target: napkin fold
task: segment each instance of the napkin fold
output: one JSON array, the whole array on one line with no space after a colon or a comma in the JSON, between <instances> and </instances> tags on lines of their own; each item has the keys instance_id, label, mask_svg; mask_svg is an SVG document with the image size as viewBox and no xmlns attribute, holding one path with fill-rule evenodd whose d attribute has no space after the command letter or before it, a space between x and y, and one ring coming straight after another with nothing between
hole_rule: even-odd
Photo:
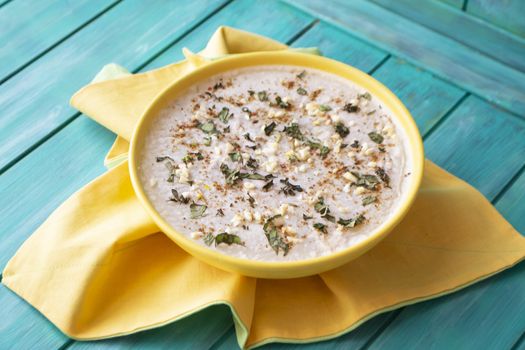
<instances>
[{"instance_id":1,"label":"napkin fold","mask_svg":"<svg viewBox=\"0 0 525 350\"><path fill-rule=\"evenodd\" d=\"M492 206L476 189L426 160L424 178L415 202L407 216L386 239L361 257L337 269L315 276L286 280L255 279L220 270L199 261L186 253L158 229L136 199L130 182L126 157L129 139L136 121L153 98L175 80L209 59L217 59L224 55L256 51L288 49L285 45L256 35L220 26L199 56L186 51L186 60L153 71L132 75L117 66L108 66L97 76L96 81L80 90L71 100L73 106L119 135L106 159L109 170L66 200L22 246L4 270L2 283L30 303L67 335L80 340L107 338L165 325L214 304L226 304L232 310L239 346L249 348L275 341L303 343L335 337L351 330L379 313L458 290L516 264L525 257L525 240Z\"/></svg>"}]
</instances>

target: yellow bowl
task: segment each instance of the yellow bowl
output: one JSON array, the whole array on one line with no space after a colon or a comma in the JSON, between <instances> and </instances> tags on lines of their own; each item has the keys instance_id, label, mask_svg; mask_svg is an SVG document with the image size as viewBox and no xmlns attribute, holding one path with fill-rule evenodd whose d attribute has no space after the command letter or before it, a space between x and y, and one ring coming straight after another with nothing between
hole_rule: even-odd
<instances>
[{"instance_id":1,"label":"yellow bowl","mask_svg":"<svg viewBox=\"0 0 525 350\"><path fill-rule=\"evenodd\" d=\"M399 99L385 86L364 72L342 63L322 57L294 52L279 51L242 54L222 58L204 65L176 81L156 98L142 116L135 129L131 142L129 167L132 183L137 196L160 229L188 253L201 260L220 269L258 278L294 278L316 274L336 268L356 258L376 245L400 222L409 209L414 200L422 179L424 156L422 140L412 116ZM249 260L226 255L203 246L175 230L156 210L146 195L138 175L139 160L138 155L144 141L145 134L150 124L163 108L174 99L179 92L184 91L195 83L216 74L239 68L259 65L292 65L316 69L337 75L351 81L367 90L391 110L393 116L407 136L406 144L407 158L411 166L411 174L397 208L390 217L364 240L337 252L324 256L296 261L274 262Z\"/></svg>"}]
</instances>

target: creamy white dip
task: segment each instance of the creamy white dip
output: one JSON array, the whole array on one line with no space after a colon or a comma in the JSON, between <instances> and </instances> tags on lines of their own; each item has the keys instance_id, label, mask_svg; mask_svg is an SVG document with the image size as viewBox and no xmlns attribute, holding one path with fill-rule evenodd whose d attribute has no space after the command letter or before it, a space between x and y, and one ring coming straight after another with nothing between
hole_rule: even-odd
<instances>
[{"instance_id":1,"label":"creamy white dip","mask_svg":"<svg viewBox=\"0 0 525 350\"><path fill-rule=\"evenodd\" d=\"M392 214L398 203L409 172L406 160L403 132L380 101L359 86L337 76L316 70L292 66L258 66L233 71L212 77L193 86L178 97L160 113L148 131L140 157L140 177L147 195L155 208L176 230L203 245L226 254L247 259L274 261L298 260L326 255L353 245L365 239Z\"/></svg>"}]
</instances>

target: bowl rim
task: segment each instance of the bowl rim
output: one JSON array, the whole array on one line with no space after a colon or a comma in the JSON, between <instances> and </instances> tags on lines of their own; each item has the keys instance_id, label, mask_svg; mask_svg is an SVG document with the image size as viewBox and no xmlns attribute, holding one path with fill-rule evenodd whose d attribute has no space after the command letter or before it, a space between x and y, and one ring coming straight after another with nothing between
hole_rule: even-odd
<instances>
[{"instance_id":1,"label":"bowl rim","mask_svg":"<svg viewBox=\"0 0 525 350\"><path fill-rule=\"evenodd\" d=\"M325 57L292 51L265 51L232 55L208 62L174 81L155 97L144 111L136 124L130 141L129 160L129 170L132 186L141 203L153 220L166 235L191 255L222 269L254 277L269 276L273 278L290 278L311 275L334 268L334 262L338 262L338 266L353 259L367 251L389 234L392 230L406 215L414 201L422 180L424 163L424 149L422 139L415 121L405 106L393 92L373 77L352 66ZM388 107L407 137L406 147L410 147L411 163L411 180L405 191L404 199L397 206L394 212L366 238L345 248L326 255L298 260L286 261L266 261L241 258L226 254L201 245L173 228L157 211L145 193L138 174L138 162L139 144L147 126L147 121L155 116L177 93L177 87L186 84L192 84L211 76L239 68L262 65L289 65L316 69L337 75L365 88L362 83L365 83L367 91L374 90L372 94ZM304 273L306 270L315 272Z\"/></svg>"}]
</instances>

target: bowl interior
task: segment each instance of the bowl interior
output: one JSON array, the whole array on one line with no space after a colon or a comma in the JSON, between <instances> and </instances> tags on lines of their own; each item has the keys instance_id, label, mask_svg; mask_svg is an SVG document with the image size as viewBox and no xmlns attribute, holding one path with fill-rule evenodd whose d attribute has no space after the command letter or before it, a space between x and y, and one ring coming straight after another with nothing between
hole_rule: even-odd
<instances>
[{"instance_id":1,"label":"bowl interior","mask_svg":"<svg viewBox=\"0 0 525 350\"><path fill-rule=\"evenodd\" d=\"M131 180L138 198L161 230L190 254L216 267L249 276L265 278L292 278L315 274L335 268L357 257L371 248L387 235L404 216L413 202L422 178L424 157L422 141L417 127L409 112L398 98L385 86L370 76L357 69L336 61L322 57L292 52L278 51L243 54L223 58L207 64L177 80L154 100L141 117L135 129L131 142L129 165ZM349 80L367 90L389 108L392 116L399 128L403 130L406 137L405 144L406 155L411 171L411 175L404 185L404 189L398 204L389 218L373 231L368 238L354 245L328 255L296 261L276 262L257 261L233 257L204 247L177 231L160 216L146 195L138 175L140 150L143 146L146 132L161 110L175 98L177 94L187 89L194 84L213 75L244 67L273 64L300 66L321 70Z\"/></svg>"}]
</instances>

